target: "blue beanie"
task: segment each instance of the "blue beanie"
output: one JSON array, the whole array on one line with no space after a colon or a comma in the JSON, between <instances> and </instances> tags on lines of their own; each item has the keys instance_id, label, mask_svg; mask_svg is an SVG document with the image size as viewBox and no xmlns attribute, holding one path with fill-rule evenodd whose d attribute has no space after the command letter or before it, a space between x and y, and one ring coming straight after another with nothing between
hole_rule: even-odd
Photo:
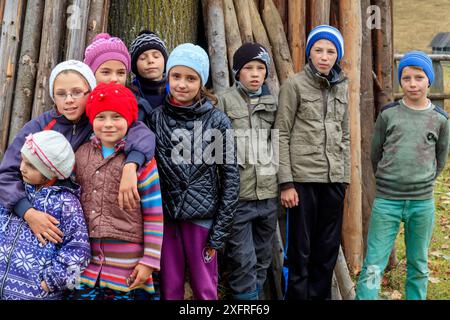
<instances>
[{"instance_id":1,"label":"blue beanie","mask_svg":"<svg viewBox=\"0 0 450 320\"><path fill-rule=\"evenodd\" d=\"M176 47L169 56L166 67L167 73L169 73L170 69L175 66L185 66L190 68L196 71L200 75L202 82L203 87L207 83L209 75L209 59L207 54L204 49L197 45L190 43L185 43Z\"/></svg>"},{"instance_id":2,"label":"blue beanie","mask_svg":"<svg viewBox=\"0 0 450 320\"><path fill-rule=\"evenodd\" d=\"M398 79L401 86L401 79L403 68L410 66L421 67L429 79L429 85L430 87L434 80L434 73L432 61L427 54L421 51L410 51L405 54L399 63L398 72Z\"/></svg>"},{"instance_id":3,"label":"blue beanie","mask_svg":"<svg viewBox=\"0 0 450 320\"><path fill-rule=\"evenodd\" d=\"M311 30L308 36L307 40L306 51L306 56L309 57L311 49L315 42L322 39L328 40L332 42L336 48L337 52L337 58L336 63L338 63L342 58L344 54L344 40L342 35L339 30L331 26L327 25L320 25Z\"/></svg>"}]
</instances>

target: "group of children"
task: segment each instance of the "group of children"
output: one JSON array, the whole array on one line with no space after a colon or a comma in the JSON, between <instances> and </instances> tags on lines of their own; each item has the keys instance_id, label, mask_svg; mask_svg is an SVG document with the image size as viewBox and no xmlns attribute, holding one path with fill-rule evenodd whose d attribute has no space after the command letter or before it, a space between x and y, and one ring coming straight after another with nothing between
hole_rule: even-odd
<instances>
[{"instance_id":1,"label":"group of children","mask_svg":"<svg viewBox=\"0 0 450 320\"><path fill-rule=\"evenodd\" d=\"M228 282L233 299L252 300L263 299L262 290L272 258L272 247L280 204L288 210L288 264L287 299L331 299L331 280L339 249L345 191L350 181L350 153L347 78L338 65L344 54L344 42L339 30L323 24L313 29L307 39L306 54L308 61L303 70L281 85L278 104L266 85L270 64L269 52L258 43L244 43L233 55L233 86L216 97L205 88L209 74L209 57L201 47L188 43L179 45L169 54L164 43L155 33L145 30L139 33L128 49L121 39L100 33L86 49L84 62L71 60L60 63L50 72L49 89L55 108L28 122L10 145L0 166L0 299L56 299L107 300L184 299L185 276L188 272L194 299L218 300L218 254L224 254L229 269ZM432 62L423 52L414 51L405 55L399 65L399 79L405 98L382 109L377 120L372 149L372 159L377 182L377 196L374 204L368 239L368 249L357 289L357 299L374 299L378 296L380 280L401 221L405 222L408 266L407 299L425 299L428 273L427 255L434 217L433 182L446 165L449 143L448 114L427 99L427 89L433 80ZM130 87L125 86L130 70L135 76Z\"/></svg>"}]
</instances>

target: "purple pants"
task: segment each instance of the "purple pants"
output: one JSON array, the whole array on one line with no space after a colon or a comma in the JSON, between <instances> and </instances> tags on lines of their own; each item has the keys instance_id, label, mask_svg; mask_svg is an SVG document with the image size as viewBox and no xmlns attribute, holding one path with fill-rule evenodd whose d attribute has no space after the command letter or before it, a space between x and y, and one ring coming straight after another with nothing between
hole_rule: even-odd
<instances>
[{"instance_id":1,"label":"purple pants","mask_svg":"<svg viewBox=\"0 0 450 320\"><path fill-rule=\"evenodd\" d=\"M161 252L161 300L184 300L184 289L185 273L186 267L188 267L190 278L190 283L195 300L217 300L218 271L217 254L212 259L206 255L205 247L209 233L209 229L187 221L168 221L164 220L164 229L163 242Z\"/></svg>"}]
</instances>

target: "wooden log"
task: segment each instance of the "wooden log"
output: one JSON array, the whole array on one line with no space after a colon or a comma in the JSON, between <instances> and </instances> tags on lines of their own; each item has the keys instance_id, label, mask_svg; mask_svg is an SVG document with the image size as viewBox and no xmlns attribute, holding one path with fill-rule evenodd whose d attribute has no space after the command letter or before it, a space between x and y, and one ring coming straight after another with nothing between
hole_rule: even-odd
<instances>
[{"instance_id":1,"label":"wooden log","mask_svg":"<svg viewBox=\"0 0 450 320\"><path fill-rule=\"evenodd\" d=\"M362 43L363 43L361 55L361 101L360 105L361 119L365 119L361 123L361 157L362 179L362 210L363 232L363 238L364 248L367 248L367 236L373 201L375 197L376 190L375 179L370 156L375 117L375 103L374 94L372 49L371 30L364 27L362 30ZM364 22L367 18L366 8L370 5L370 0L361 0L361 12Z\"/></svg>"},{"instance_id":2,"label":"wooden log","mask_svg":"<svg viewBox=\"0 0 450 320\"><path fill-rule=\"evenodd\" d=\"M0 160L2 159L8 143L8 138L9 126L14 90L14 85L16 77L17 63L23 15L25 1L20 0L18 1L7 1L4 7L1 32L2 36L0 46Z\"/></svg>"},{"instance_id":3,"label":"wooden log","mask_svg":"<svg viewBox=\"0 0 450 320\"><path fill-rule=\"evenodd\" d=\"M381 28L376 28L372 30L372 34L374 57L375 72L382 87L382 91L376 90L375 95L377 111L377 115L380 108L393 101L393 51L393 17L392 15L393 9L391 0L373 0L370 4L377 6L380 10L381 24Z\"/></svg>"},{"instance_id":4,"label":"wooden log","mask_svg":"<svg viewBox=\"0 0 450 320\"><path fill-rule=\"evenodd\" d=\"M249 0L234 0L234 4L238 21L239 28L241 36L242 43L249 42L253 42L253 38L251 22L249 4Z\"/></svg>"},{"instance_id":5,"label":"wooden log","mask_svg":"<svg viewBox=\"0 0 450 320\"><path fill-rule=\"evenodd\" d=\"M275 64L271 45L262 21L257 7L254 1L250 1L249 4L252 29L253 34L255 41L259 43L265 47L269 52L271 59L269 75L266 81L271 92L277 101L278 99L279 88L280 86L279 81Z\"/></svg>"},{"instance_id":6,"label":"wooden log","mask_svg":"<svg viewBox=\"0 0 450 320\"><path fill-rule=\"evenodd\" d=\"M361 57L362 25L361 27L361 7L360 0L340 0L340 6L341 10L340 23L345 44L345 54L341 62L342 67L349 79L349 97L348 102L350 130L351 168L351 182L346 197L344 208L344 215L342 231L342 240L346 257L352 271L355 275L359 272L361 268L363 254L362 223L362 202L361 169L361 139L360 112L359 108L360 102L360 79Z\"/></svg>"},{"instance_id":7,"label":"wooden log","mask_svg":"<svg viewBox=\"0 0 450 320\"><path fill-rule=\"evenodd\" d=\"M15 87L15 93L12 108L12 113L9 134L9 144L11 144L16 135L30 119L34 93L37 69L37 65L39 54L39 45L41 37L41 32L44 7L44 2L40 0L28 0L25 16L24 28L17 74L17 81Z\"/></svg>"},{"instance_id":8,"label":"wooden log","mask_svg":"<svg viewBox=\"0 0 450 320\"><path fill-rule=\"evenodd\" d=\"M291 2L296 2L297 0L292 1L284 0L273 0L274 4L278 11L280 15L285 33L289 32L288 31L288 3Z\"/></svg>"},{"instance_id":9,"label":"wooden log","mask_svg":"<svg viewBox=\"0 0 450 320\"><path fill-rule=\"evenodd\" d=\"M85 43L86 45L91 43L92 39L98 34L102 32L106 32L105 24L107 26L107 16L104 15L104 12L108 10L109 1L101 0L90 0L89 14L88 19L88 25Z\"/></svg>"},{"instance_id":10,"label":"wooden log","mask_svg":"<svg viewBox=\"0 0 450 320\"><path fill-rule=\"evenodd\" d=\"M67 18L66 28L65 60L73 59L82 61L84 57L85 43L88 24L89 12L90 0L71 0L67 8L67 12L71 15Z\"/></svg>"},{"instance_id":11,"label":"wooden log","mask_svg":"<svg viewBox=\"0 0 450 320\"><path fill-rule=\"evenodd\" d=\"M63 1L55 0L47 0L45 2L43 24L42 30L40 51L39 58L39 65L36 82L35 93L32 110L32 118L35 118L52 107L53 103L49 94L49 77L52 69L60 60L60 46L55 44L61 43L63 26L64 25L63 16L65 8Z\"/></svg>"},{"instance_id":12,"label":"wooden log","mask_svg":"<svg viewBox=\"0 0 450 320\"><path fill-rule=\"evenodd\" d=\"M342 248L341 246L339 249L339 253L338 257L334 271L339 288L340 293L343 300L354 300L355 296L355 286L350 276L350 273L346 261Z\"/></svg>"},{"instance_id":13,"label":"wooden log","mask_svg":"<svg viewBox=\"0 0 450 320\"><path fill-rule=\"evenodd\" d=\"M230 83L225 35L224 14L222 0L203 0L202 2L205 19L206 34L208 45L208 49L211 65L211 75L214 91L215 93L219 93L228 88Z\"/></svg>"},{"instance_id":14,"label":"wooden log","mask_svg":"<svg viewBox=\"0 0 450 320\"><path fill-rule=\"evenodd\" d=\"M306 0L298 0L296 1L288 1L288 40L293 63L295 73L300 72L305 64L306 33L305 24L306 26Z\"/></svg>"},{"instance_id":15,"label":"wooden log","mask_svg":"<svg viewBox=\"0 0 450 320\"><path fill-rule=\"evenodd\" d=\"M223 0L224 13L225 29L225 33L227 48L227 52L230 74L232 75L233 56L237 49L242 45L237 18L233 2L233 0ZM231 80L233 80L231 75Z\"/></svg>"},{"instance_id":16,"label":"wooden log","mask_svg":"<svg viewBox=\"0 0 450 320\"><path fill-rule=\"evenodd\" d=\"M294 70L288 44L280 16L272 0L264 0L263 4L262 17L272 46L273 54L281 85L285 79L294 75Z\"/></svg>"},{"instance_id":17,"label":"wooden log","mask_svg":"<svg viewBox=\"0 0 450 320\"><path fill-rule=\"evenodd\" d=\"M311 25L311 29L319 25L327 24L328 26L330 19L330 0L310 0L310 7Z\"/></svg>"},{"instance_id":18,"label":"wooden log","mask_svg":"<svg viewBox=\"0 0 450 320\"><path fill-rule=\"evenodd\" d=\"M330 4L330 10L329 25L330 25L340 30L339 17L340 8L339 7L339 2L337 1L331 1Z\"/></svg>"}]
</instances>

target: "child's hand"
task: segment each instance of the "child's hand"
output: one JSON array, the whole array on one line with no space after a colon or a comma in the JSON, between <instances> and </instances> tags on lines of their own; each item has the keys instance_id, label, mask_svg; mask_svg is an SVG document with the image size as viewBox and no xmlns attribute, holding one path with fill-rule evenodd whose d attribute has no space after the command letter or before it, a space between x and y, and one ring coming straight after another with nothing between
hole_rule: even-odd
<instances>
[{"instance_id":1,"label":"child's hand","mask_svg":"<svg viewBox=\"0 0 450 320\"><path fill-rule=\"evenodd\" d=\"M42 281L41 284L42 289L48 293L49 291L50 293L50 291L45 281Z\"/></svg>"},{"instance_id":2,"label":"child's hand","mask_svg":"<svg viewBox=\"0 0 450 320\"><path fill-rule=\"evenodd\" d=\"M138 264L133 271L129 278L130 280L127 279L127 283L130 282L129 286L130 290L134 289L141 285L145 283L152 273L154 269L150 267L142 264Z\"/></svg>"},{"instance_id":3,"label":"child's hand","mask_svg":"<svg viewBox=\"0 0 450 320\"><path fill-rule=\"evenodd\" d=\"M291 188L281 191L281 203L284 207L289 208L291 208L298 205L299 203L299 197L295 188Z\"/></svg>"},{"instance_id":4,"label":"child's hand","mask_svg":"<svg viewBox=\"0 0 450 320\"><path fill-rule=\"evenodd\" d=\"M42 245L46 245L46 240L56 244L57 243L62 243L62 238L64 235L60 229L55 226L59 224L59 221L51 215L37 210L33 208L29 208L26 212L24 216L25 221L26 221L38 240Z\"/></svg>"},{"instance_id":5,"label":"child's hand","mask_svg":"<svg viewBox=\"0 0 450 320\"><path fill-rule=\"evenodd\" d=\"M133 163L128 163L124 165L121 179L118 198L119 206L122 209L130 209L137 208L140 198L137 187L137 164Z\"/></svg>"}]
</instances>

